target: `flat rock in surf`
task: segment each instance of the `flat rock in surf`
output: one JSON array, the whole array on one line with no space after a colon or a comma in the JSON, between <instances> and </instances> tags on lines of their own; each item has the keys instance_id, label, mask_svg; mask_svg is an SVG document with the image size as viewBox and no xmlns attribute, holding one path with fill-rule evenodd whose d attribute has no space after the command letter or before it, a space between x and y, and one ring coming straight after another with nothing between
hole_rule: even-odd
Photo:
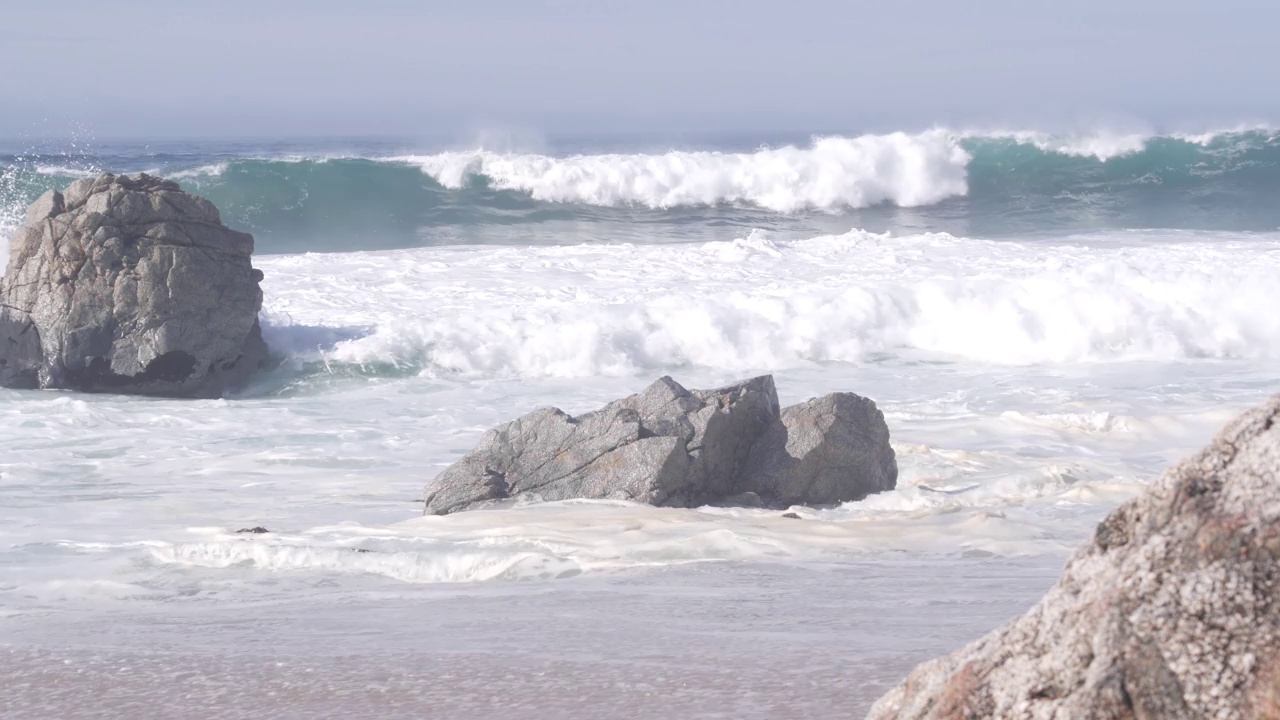
<instances>
[{"instance_id":1,"label":"flat rock in surf","mask_svg":"<svg viewBox=\"0 0 1280 720\"><path fill-rule=\"evenodd\" d=\"M665 376L638 393L576 418L556 408L540 409L487 432L476 448L440 474L426 489L425 514L441 515L516 499L559 500L581 498L628 500L662 506L693 507L752 496L754 504L780 506L845 502L894 487L898 470L882 415L870 401L844 392L780 411L772 376L763 376L715 390L689 390ZM855 438L858 444L843 454L831 446Z\"/></svg>"},{"instance_id":2,"label":"flat rock in surf","mask_svg":"<svg viewBox=\"0 0 1280 720\"><path fill-rule=\"evenodd\" d=\"M1104 718L1217 719L1280 718L1280 394L1230 423L1204 451L1170 469L1140 496L1117 509L1098 525L1093 539L1077 550L1057 585L1027 614L950 656L921 665L871 709L869 720L911 720L965 718Z\"/></svg>"},{"instance_id":3,"label":"flat rock in surf","mask_svg":"<svg viewBox=\"0 0 1280 720\"><path fill-rule=\"evenodd\" d=\"M29 207L24 225L12 236L8 269L0 284L0 385L12 388L48 388L178 397L216 397L243 384L268 358L257 320L262 301L261 273L252 267L253 236L224 227L217 208L205 199L183 192L176 183L146 175L118 176L106 173L77 181L62 192L49 191Z\"/></svg>"}]
</instances>

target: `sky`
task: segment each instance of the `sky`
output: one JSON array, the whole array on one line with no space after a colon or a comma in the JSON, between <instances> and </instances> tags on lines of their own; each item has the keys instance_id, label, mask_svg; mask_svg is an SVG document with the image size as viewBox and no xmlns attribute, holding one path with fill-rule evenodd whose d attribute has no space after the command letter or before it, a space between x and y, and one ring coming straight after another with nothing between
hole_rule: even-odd
<instances>
[{"instance_id":1,"label":"sky","mask_svg":"<svg viewBox=\"0 0 1280 720\"><path fill-rule=\"evenodd\" d=\"M546 133L677 131L878 131L932 126L1056 128L1084 124L1135 125L1180 129L1280 118L1280 57L1273 35L1280 22L1280 4L1271 0L1056 0L911 0L864 2L829 0L595 0L492 0L393 2L386 0L227 0L199 2L137 0L0 1L0 138L85 136L126 138L382 136L415 137L495 127Z\"/></svg>"}]
</instances>

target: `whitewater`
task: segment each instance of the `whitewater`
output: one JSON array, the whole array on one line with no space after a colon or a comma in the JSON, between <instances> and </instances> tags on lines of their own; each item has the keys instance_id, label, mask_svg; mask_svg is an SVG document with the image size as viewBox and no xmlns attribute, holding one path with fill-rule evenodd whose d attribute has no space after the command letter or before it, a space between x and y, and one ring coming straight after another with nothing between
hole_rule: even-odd
<instances>
[{"instance_id":1,"label":"whitewater","mask_svg":"<svg viewBox=\"0 0 1280 720\"><path fill-rule=\"evenodd\" d=\"M959 647L1028 607L1056 579L1066 556L1102 516L1275 387L1280 318L1267 310L1280 264L1280 140L1265 126L1206 133L920 132L782 139L564 141L533 149L389 143L105 145L72 154L50 147L0 149L0 237L38 193L100 169L157 172L215 200L227 224L256 233L264 293L263 334L283 363L236 397L201 402L0 390L0 715L177 717L217 706L220 717L855 717L917 663ZM885 413L901 469L897 490L833 508L794 508L800 520L753 508L668 509L599 501L559 502L421 518L422 488L493 426L541 405L586 411L669 374L688 387L708 387L773 372L783 405L842 389L872 397Z\"/></svg>"}]
</instances>

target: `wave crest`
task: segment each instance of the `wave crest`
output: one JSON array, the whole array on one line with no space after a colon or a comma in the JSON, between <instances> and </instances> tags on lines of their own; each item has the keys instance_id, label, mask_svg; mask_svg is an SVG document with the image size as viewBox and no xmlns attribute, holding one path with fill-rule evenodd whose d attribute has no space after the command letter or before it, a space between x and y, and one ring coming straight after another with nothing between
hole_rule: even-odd
<instances>
[{"instance_id":1,"label":"wave crest","mask_svg":"<svg viewBox=\"0 0 1280 720\"><path fill-rule=\"evenodd\" d=\"M849 225L946 229L980 234L1059 233L1093 229L1166 227L1268 231L1280 226L1280 132L1263 126L1194 134L1154 134L1096 131L1071 135L1017 130L947 130L813 139L810 143L739 152L681 150L659 153L556 155L483 149L412 156L248 155L114 156L101 161L61 155L0 156L0 239L12 229L28 204L48 189L61 188L98 166L121 172L145 171L171 178L215 203L231 226L254 233L262 253L367 250L482 242L569 244L585 239L636 240L664 239L703 240L720 236L709 229L723 222L742 225L824 224L802 212L855 215ZM717 221L703 224L688 222L701 212ZM901 207L938 206L906 212Z\"/></svg>"},{"instance_id":2,"label":"wave crest","mask_svg":"<svg viewBox=\"0 0 1280 720\"><path fill-rule=\"evenodd\" d=\"M970 157L952 133L936 130L918 134L898 134L816 138L809 147L790 146L743 153L673 151L662 154L577 155L563 158L536 154L502 154L484 150L395 158L418 165L435 180L451 190L466 187L475 178L484 178L493 188L526 192L538 200L608 206L633 205L660 208L746 202L780 212L814 209L860 208L886 203L905 207L926 205L967 193L966 167Z\"/></svg>"},{"instance_id":3,"label":"wave crest","mask_svg":"<svg viewBox=\"0 0 1280 720\"><path fill-rule=\"evenodd\" d=\"M1136 133L1097 131L1075 135L1058 135L1036 131L998 131L991 131L962 133L966 138L976 141L1011 141L1016 144L1031 146L1046 154L1082 158L1093 158L1101 162L1142 152L1146 149L1153 136L1145 133ZM1218 136L1215 132L1203 136L1205 144Z\"/></svg>"}]
</instances>

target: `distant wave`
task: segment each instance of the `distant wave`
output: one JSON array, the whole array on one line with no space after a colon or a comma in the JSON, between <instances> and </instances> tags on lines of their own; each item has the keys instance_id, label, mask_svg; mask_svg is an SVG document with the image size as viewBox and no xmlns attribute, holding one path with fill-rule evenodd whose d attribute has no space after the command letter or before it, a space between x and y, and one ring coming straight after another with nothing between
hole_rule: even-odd
<instances>
[{"instance_id":1,"label":"distant wave","mask_svg":"<svg viewBox=\"0 0 1280 720\"><path fill-rule=\"evenodd\" d=\"M776 211L857 209L882 204L909 207L925 206L971 193L971 168L999 161L1004 172L1018 175L1030 183L1058 179L1059 189L1069 191L1072 177L1054 178L1064 168L1084 180L1133 181L1133 167L1108 167L1108 162L1123 158L1145 159L1156 170L1174 177L1229 170L1258 159L1240 154L1263 152L1273 164L1280 149L1280 133L1264 127L1195 134L1158 135L1100 132L1064 136L1035 131L953 131L940 129L919 133L816 138L808 147L765 148L749 153L671 151L663 154L617 154L558 157L538 154L500 153L482 149L389 159L417 165L446 188L461 189L479 181L492 188L524 192L536 200L610 207L633 205L655 208L745 203ZM1063 165L1079 158L1097 161L1084 167Z\"/></svg>"},{"instance_id":2,"label":"distant wave","mask_svg":"<svg viewBox=\"0 0 1280 720\"><path fill-rule=\"evenodd\" d=\"M858 208L884 203L907 207L932 204L967 192L965 168L970 158L953 133L937 130L914 135L900 134L816 138L809 147L766 148L750 153L672 151L661 155L577 155L563 158L530 154L501 154L483 150L394 158L417 166L448 189L464 188L476 177L484 177L492 188L525 192L537 200L607 206L632 204L655 208L744 202L784 213L803 209Z\"/></svg>"},{"instance_id":3,"label":"distant wave","mask_svg":"<svg viewBox=\"0 0 1280 720\"><path fill-rule=\"evenodd\" d=\"M224 162L199 166L189 169L173 171L165 173L158 172L155 174L162 174L167 178L175 181L192 180L205 180L220 176L229 168L229 163Z\"/></svg>"},{"instance_id":4,"label":"distant wave","mask_svg":"<svg viewBox=\"0 0 1280 720\"><path fill-rule=\"evenodd\" d=\"M979 150L998 146L1001 141L1034 147L1047 155L1097 159L1101 162L1145 152L1153 145L1167 147L1171 144L1195 145L1207 150L1240 150L1256 149L1280 141L1280 131L1269 126L1255 124L1205 132L1157 134L1141 132L1100 130L1073 134L1058 134L1039 131L1013 130L969 130L956 133L970 146Z\"/></svg>"},{"instance_id":5,"label":"distant wave","mask_svg":"<svg viewBox=\"0 0 1280 720\"><path fill-rule=\"evenodd\" d=\"M951 130L817 138L808 143L737 152L675 149L667 152L552 155L478 149L396 157L186 157L160 162L150 156L113 170L158 172L213 200L228 223L256 234L260 251L273 253L396 248L484 241L551 242L568 227L599 227L600 221L614 221L607 239L620 240L638 224L696 219L697 213L717 213L713 220L750 228L814 214L852 216L847 226L894 226L898 212L909 212L913 227L984 234L1162 227L1272 231L1280 225L1280 132L1266 127L1243 127L1216 132L1161 135L1099 132L1065 135L1023 130ZM41 193L99 170L94 164L48 155L0 158L0 238L19 220L26 205ZM563 223L543 240L531 240L533 231L550 220ZM508 233L472 233L475 227L512 228Z\"/></svg>"},{"instance_id":6,"label":"distant wave","mask_svg":"<svg viewBox=\"0 0 1280 720\"><path fill-rule=\"evenodd\" d=\"M1142 133L1095 132L1076 135L1057 135L1035 131L1009 131L996 130L978 132L970 131L959 134L975 145L990 144L994 141L1009 141L1015 144L1031 146L1048 155L1059 155L1071 157L1090 157L1103 162L1118 157L1143 152L1152 136Z\"/></svg>"}]
</instances>

